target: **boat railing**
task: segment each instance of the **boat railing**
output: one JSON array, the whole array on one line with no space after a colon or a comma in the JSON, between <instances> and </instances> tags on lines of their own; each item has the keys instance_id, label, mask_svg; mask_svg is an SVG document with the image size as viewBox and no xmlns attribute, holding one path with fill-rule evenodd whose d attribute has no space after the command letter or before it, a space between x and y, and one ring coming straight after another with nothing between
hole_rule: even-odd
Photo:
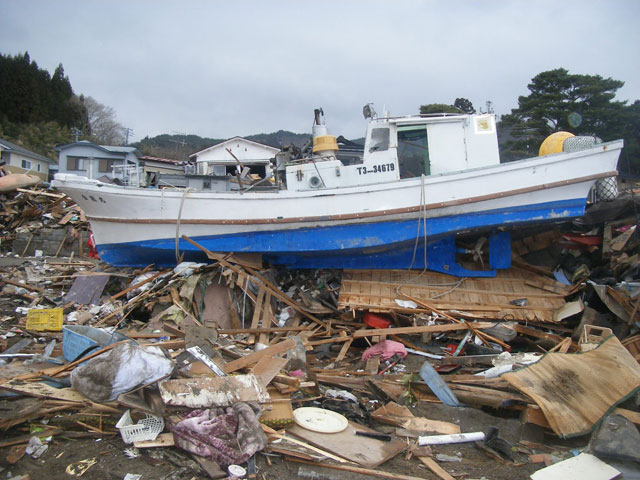
<instances>
[{"instance_id":1,"label":"boat railing","mask_svg":"<svg viewBox=\"0 0 640 480\"><path fill-rule=\"evenodd\" d=\"M113 165L112 167L113 177L118 179L126 186L139 187L141 183L140 178L140 173L138 165Z\"/></svg>"}]
</instances>

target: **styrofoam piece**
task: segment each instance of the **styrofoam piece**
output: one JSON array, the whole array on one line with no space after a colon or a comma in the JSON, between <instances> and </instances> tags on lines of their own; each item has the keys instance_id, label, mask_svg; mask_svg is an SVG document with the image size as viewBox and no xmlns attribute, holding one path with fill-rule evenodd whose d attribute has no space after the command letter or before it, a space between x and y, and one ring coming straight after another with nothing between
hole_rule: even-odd
<instances>
[{"instance_id":1,"label":"styrofoam piece","mask_svg":"<svg viewBox=\"0 0 640 480\"><path fill-rule=\"evenodd\" d=\"M594 456L586 453L582 453L579 455L554 464L537 471L529 476L533 480L565 480L571 478L578 478L582 480L610 480L618 477L622 473Z\"/></svg>"}]
</instances>

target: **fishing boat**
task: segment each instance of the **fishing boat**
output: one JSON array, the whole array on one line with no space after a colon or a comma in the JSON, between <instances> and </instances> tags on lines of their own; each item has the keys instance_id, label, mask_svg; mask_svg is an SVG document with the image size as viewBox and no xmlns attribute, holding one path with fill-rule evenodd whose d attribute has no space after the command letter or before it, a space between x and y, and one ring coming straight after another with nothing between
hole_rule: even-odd
<instances>
[{"instance_id":1,"label":"fishing boat","mask_svg":"<svg viewBox=\"0 0 640 480\"><path fill-rule=\"evenodd\" d=\"M496 268L509 268L509 227L544 222L562 221L583 215L590 190L596 181L614 176L623 140L602 143L593 137L563 138L547 155L501 164L494 115L377 116L369 104L364 110L367 126L363 154L343 157L335 137L329 134L321 108L314 111L312 153L303 156L283 151L273 159L271 173L256 183L242 183L236 191L199 191L188 188L144 188L120 186L69 174L56 174L53 185L77 202L90 222L101 260L116 266L175 265L177 259L202 260L203 252L184 237L213 252L258 252L269 263L298 268L427 268L457 275L493 276ZM456 234L477 230L487 231L490 264L485 270L467 270L456 262Z\"/></svg>"}]
</instances>

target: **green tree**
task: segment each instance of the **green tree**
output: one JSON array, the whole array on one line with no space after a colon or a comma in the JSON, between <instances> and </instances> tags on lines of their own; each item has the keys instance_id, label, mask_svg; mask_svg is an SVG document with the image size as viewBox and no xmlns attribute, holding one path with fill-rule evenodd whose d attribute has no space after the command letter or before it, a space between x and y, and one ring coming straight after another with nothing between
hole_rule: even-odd
<instances>
[{"instance_id":1,"label":"green tree","mask_svg":"<svg viewBox=\"0 0 640 480\"><path fill-rule=\"evenodd\" d=\"M455 102L451 105L447 104L439 104L439 103L420 105L420 114L427 114L450 113L457 113L474 114L476 111L471 101L463 97L461 98L456 98Z\"/></svg>"},{"instance_id":2,"label":"green tree","mask_svg":"<svg viewBox=\"0 0 640 480\"><path fill-rule=\"evenodd\" d=\"M472 102L465 98L456 98L455 102L454 103L454 107L458 108L461 112L468 114L474 114L477 112L476 111L472 103Z\"/></svg>"},{"instance_id":3,"label":"green tree","mask_svg":"<svg viewBox=\"0 0 640 480\"><path fill-rule=\"evenodd\" d=\"M566 69L561 68L540 73L534 77L528 87L530 94L526 96L519 96L518 107L501 119L499 133L502 139L509 138L503 144L503 159L510 160L529 157L537 155L539 146L548 135L558 131L567 131L577 135L595 135L606 141L624 137L627 142L628 152L635 156L637 161L637 134L634 142L634 132L638 132L638 106L627 106L625 102L615 100L617 90L623 86L624 82L610 78L604 78L598 75L570 74Z\"/></svg>"},{"instance_id":4,"label":"green tree","mask_svg":"<svg viewBox=\"0 0 640 480\"><path fill-rule=\"evenodd\" d=\"M441 104L426 104L420 106L420 114L423 115L429 114L448 113L461 113L460 109L453 105Z\"/></svg>"}]
</instances>

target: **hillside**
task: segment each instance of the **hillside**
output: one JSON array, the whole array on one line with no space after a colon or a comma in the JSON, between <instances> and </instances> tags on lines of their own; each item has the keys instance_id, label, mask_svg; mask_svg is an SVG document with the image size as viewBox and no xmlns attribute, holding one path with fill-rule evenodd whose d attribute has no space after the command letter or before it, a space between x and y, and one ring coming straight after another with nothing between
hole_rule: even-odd
<instances>
[{"instance_id":1,"label":"hillside","mask_svg":"<svg viewBox=\"0 0 640 480\"><path fill-rule=\"evenodd\" d=\"M187 160L189 156L194 153L226 140L217 138L201 137L197 135L175 135L163 134L153 137L146 137L142 140L131 145L137 148L145 155L182 160ZM299 134L282 130L272 133L264 133L247 136L243 138L278 148L287 145L294 145L300 147L310 138L310 134Z\"/></svg>"}]
</instances>

